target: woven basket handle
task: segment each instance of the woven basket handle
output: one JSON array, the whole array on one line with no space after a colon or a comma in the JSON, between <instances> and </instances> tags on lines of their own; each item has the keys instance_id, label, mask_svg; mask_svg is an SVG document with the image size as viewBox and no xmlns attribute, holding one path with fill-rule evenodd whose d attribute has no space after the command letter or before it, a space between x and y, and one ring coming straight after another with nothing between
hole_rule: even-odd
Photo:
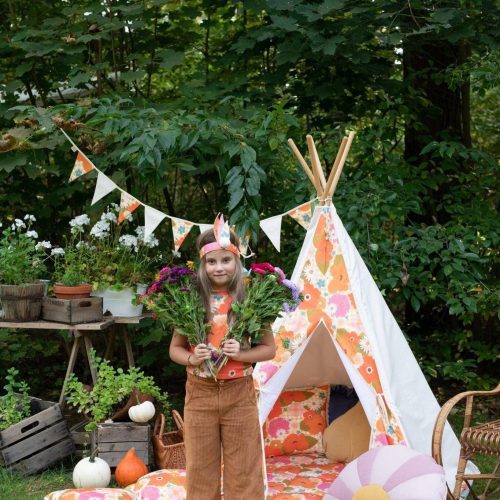
<instances>
[{"instance_id":1,"label":"woven basket handle","mask_svg":"<svg viewBox=\"0 0 500 500\"><path fill-rule=\"evenodd\" d=\"M162 436L164 431L165 421L165 417L163 413L159 413L156 418L153 433L154 436Z\"/></svg>"},{"instance_id":2,"label":"woven basket handle","mask_svg":"<svg viewBox=\"0 0 500 500\"><path fill-rule=\"evenodd\" d=\"M184 423L182 418L178 412L179 411L173 410L172 411L172 415L179 432L182 438L183 437L184 427Z\"/></svg>"}]
</instances>

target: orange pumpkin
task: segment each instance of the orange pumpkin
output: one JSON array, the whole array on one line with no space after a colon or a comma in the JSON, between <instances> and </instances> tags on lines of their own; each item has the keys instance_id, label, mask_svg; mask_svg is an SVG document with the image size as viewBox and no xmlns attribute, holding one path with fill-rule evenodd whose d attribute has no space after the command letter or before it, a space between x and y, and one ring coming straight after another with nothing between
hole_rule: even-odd
<instances>
[{"instance_id":1,"label":"orange pumpkin","mask_svg":"<svg viewBox=\"0 0 500 500\"><path fill-rule=\"evenodd\" d=\"M117 465L115 473L115 480L120 487L125 487L136 482L141 477L149 472L146 465L135 453L135 448L131 448L127 452L122 460Z\"/></svg>"}]
</instances>

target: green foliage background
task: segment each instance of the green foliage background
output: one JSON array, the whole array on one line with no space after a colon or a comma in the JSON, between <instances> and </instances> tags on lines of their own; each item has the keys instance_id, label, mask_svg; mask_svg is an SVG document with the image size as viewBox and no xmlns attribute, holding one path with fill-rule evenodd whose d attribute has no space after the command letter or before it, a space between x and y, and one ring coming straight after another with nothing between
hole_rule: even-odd
<instances>
[{"instance_id":1,"label":"green foliage background","mask_svg":"<svg viewBox=\"0 0 500 500\"><path fill-rule=\"evenodd\" d=\"M270 260L291 272L304 234L294 221L283 220L282 253L278 255L258 228L258 220L283 212L314 196L309 183L285 143L291 136L305 153L305 133L313 134L323 164L332 165L341 137L350 129L357 134L335 196L336 209L392 309L433 387L489 387L496 381L498 301L497 158L498 96L498 9L490 0L416 0L409 2L358 0L251 0L242 2L131 0L36 1L0 0L0 219L4 222L27 213L37 214L39 235L56 243L71 217L85 212L98 215L114 195L90 208L95 179L92 174L69 185L67 181L75 157L57 126L64 128L92 161L116 183L141 200L173 216L209 222L219 210L228 213L243 235L249 229L259 260ZM0 373L22 361L33 390L47 391L42 379L62 380L65 355L59 338L0 330ZM167 361L168 336L157 324L149 323L133 335L139 363L174 388L183 374ZM170 261L171 237L168 223L159 228L165 258ZM192 257L194 235L182 247L183 257ZM29 369L29 360L47 359L47 366Z\"/></svg>"}]
</instances>

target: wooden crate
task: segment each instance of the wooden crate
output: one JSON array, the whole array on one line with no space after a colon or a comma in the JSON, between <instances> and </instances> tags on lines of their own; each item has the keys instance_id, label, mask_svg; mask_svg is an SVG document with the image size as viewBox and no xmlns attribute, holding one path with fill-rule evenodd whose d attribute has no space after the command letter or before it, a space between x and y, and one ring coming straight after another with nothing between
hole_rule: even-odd
<instances>
[{"instance_id":1,"label":"wooden crate","mask_svg":"<svg viewBox=\"0 0 500 500\"><path fill-rule=\"evenodd\" d=\"M116 467L128 450L134 446L136 454L147 466L150 462L151 442L150 428L149 425L143 425L130 422L115 422L107 424L98 424L98 428L92 432L91 441L91 448L92 452L98 447L97 456L103 459L112 467Z\"/></svg>"},{"instance_id":2,"label":"wooden crate","mask_svg":"<svg viewBox=\"0 0 500 500\"><path fill-rule=\"evenodd\" d=\"M75 448L68 429L67 424L61 412L60 404L41 400L37 398L30 398L31 416L5 430L0 432L0 464L11 470L27 475L35 473L73 453Z\"/></svg>"},{"instance_id":3,"label":"wooden crate","mask_svg":"<svg viewBox=\"0 0 500 500\"><path fill-rule=\"evenodd\" d=\"M85 420L75 425L70 428L70 434L72 439L75 446L75 456L78 460L85 456L89 456L91 451L91 431L86 431L85 428L89 421Z\"/></svg>"},{"instance_id":4,"label":"wooden crate","mask_svg":"<svg viewBox=\"0 0 500 500\"><path fill-rule=\"evenodd\" d=\"M42 317L44 320L72 324L96 322L102 321L103 316L102 297L93 297L67 300L48 297L44 297L42 305Z\"/></svg>"}]
</instances>

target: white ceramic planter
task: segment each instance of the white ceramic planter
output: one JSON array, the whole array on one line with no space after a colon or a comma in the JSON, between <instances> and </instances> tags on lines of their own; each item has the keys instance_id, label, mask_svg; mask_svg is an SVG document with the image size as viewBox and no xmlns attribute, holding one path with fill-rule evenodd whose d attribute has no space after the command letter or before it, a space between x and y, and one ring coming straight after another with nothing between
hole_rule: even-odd
<instances>
[{"instance_id":1,"label":"white ceramic planter","mask_svg":"<svg viewBox=\"0 0 500 500\"><path fill-rule=\"evenodd\" d=\"M120 291L116 291L108 289L100 290L96 291L91 295L103 298L103 313L110 312L113 316L130 317L141 316L143 309L143 305L134 305L132 302L137 292L140 294L146 293L147 285L138 285L136 290L130 288L126 288Z\"/></svg>"}]
</instances>

